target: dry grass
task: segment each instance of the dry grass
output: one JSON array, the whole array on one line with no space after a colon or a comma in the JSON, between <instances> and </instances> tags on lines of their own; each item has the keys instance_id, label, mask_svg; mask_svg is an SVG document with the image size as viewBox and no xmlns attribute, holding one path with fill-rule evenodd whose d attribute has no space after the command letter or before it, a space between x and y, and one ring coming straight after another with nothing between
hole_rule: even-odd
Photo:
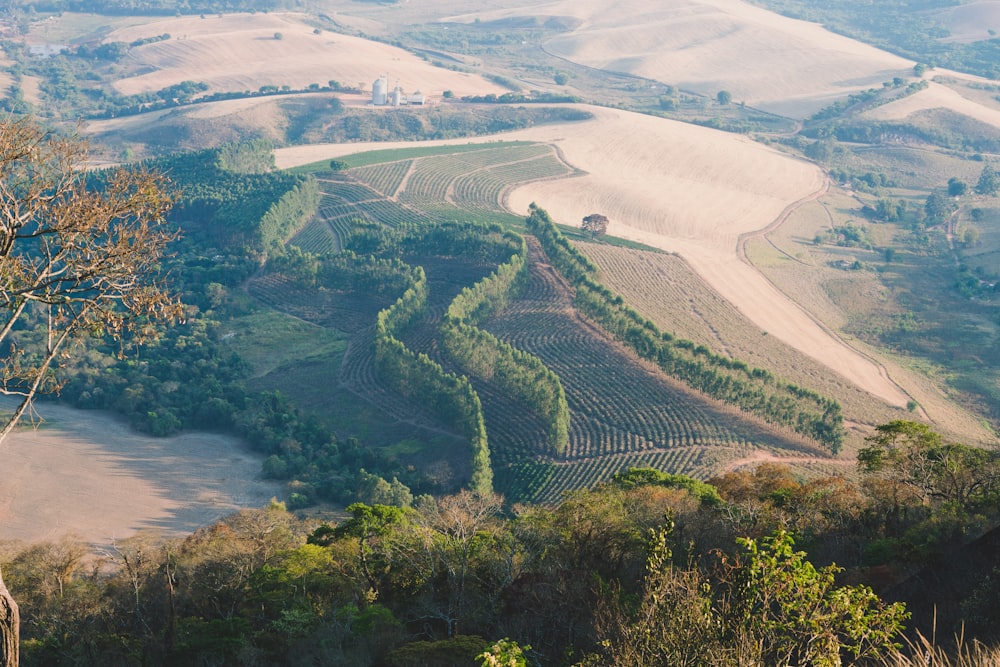
<instances>
[{"instance_id":1,"label":"dry grass","mask_svg":"<svg viewBox=\"0 0 1000 667\"><path fill-rule=\"evenodd\" d=\"M962 94L963 87L950 87L937 83L931 82L927 89L867 112L865 116L874 120L903 120L918 112L936 109L947 109L1000 129L1000 106L995 101L991 104L981 98L973 99Z\"/></svg>"},{"instance_id":2,"label":"dry grass","mask_svg":"<svg viewBox=\"0 0 1000 667\"><path fill-rule=\"evenodd\" d=\"M873 425L907 417L906 411L892 408L825 366L775 337L764 333L734 306L705 284L684 260L678 256L631 250L601 244L580 244L581 249L601 268L603 282L622 295L629 304L664 330L744 361L755 367L767 368L781 377L841 401L847 422ZM850 436L860 442L862 433L852 431Z\"/></svg>"},{"instance_id":3,"label":"dry grass","mask_svg":"<svg viewBox=\"0 0 1000 667\"><path fill-rule=\"evenodd\" d=\"M992 39L991 30L1000 30L1000 3L987 1L966 3L941 11L949 36L945 41L964 42Z\"/></svg>"},{"instance_id":4,"label":"dry grass","mask_svg":"<svg viewBox=\"0 0 1000 667\"><path fill-rule=\"evenodd\" d=\"M118 80L114 88L123 95L154 91L190 79L208 84L211 91L255 91L263 85L289 86L295 90L316 83L325 86L330 79L352 87L362 83L368 87L381 73L389 74L391 86L398 81L409 93L418 90L435 97L449 89L457 95L499 93L505 90L477 76L438 68L399 48L351 36L324 32L316 35L301 15L271 13L267 14L169 18L117 30L108 35L108 41L129 41L164 33L171 34L171 39L142 46L130 51L127 65L136 75Z\"/></svg>"},{"instance_id":5,"label":"dry grass","mask_svg":"<svg viewBox=\"0 0 1000 667\"><path fill-rule=\"evenodd\" d=\"M884 658L880 663L885 667L986 667L1000 665L1000 647L986 645L976 640L967 641L962 633L955 636L953 647L945 647L919 633L917 638L908 640L902 650L891 656Z\"/></svg>"},{"instance_id":6,"label":"dry grass","mask_svg":"<svg viewBox=\"0 0 1000 667\"><path fill-rule=\"evenodd\" d=\"M685 0L653 4L639 0L611 4L594 0L566 0L543 6L519 7L459 16L455 20L486 20L520 15L569 16L577 18L581 27L548 40L544 46L549 53L591 67L635 74L714 97L722 89L732 92L734 102L745 101L748 105L790 117L805 117L848 93L882 84L896 76L912 76L912 62L827 31L817 25L786 18L735 0Z\"/></svg>"}]
</instances>

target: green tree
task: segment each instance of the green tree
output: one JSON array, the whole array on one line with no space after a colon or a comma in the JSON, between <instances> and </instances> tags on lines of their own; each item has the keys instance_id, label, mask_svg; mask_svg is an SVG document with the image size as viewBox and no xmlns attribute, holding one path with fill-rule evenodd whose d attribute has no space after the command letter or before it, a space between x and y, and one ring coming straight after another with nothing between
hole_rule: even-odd
<instances>
[{"instance_id":1,"label":"green tree","mask_svg":"<svg viewBox=\"0 0 1000 667\"><path fill-rule=\"evenodd\" d=\"M908 613L902 603L885 604L868 586L835 586L835 576L839 568L832 566L816 569L806 558L805 552L795 551L793 538L783 530L760 541L742 538L737 540L743 551L731 560L723 560L721 577L723 594L718 604L724 626L736 651L751 658L751 664L840 666L843 651L856 659L875 659L893 652Z\"/></svg>"},{"instance_id":2,"label":"green tree","mask_svg":"<svg viewBox=\"0 0 1000 667\"><path fill-rule=\"evenodd\" d=\"M717 94L717 100L720 105L727 105L731 103L732 97L731 93L726 90L720 90Z\"/></svg>"},{"instance_id":3,"label":"green tree","mask_svg":"<svg viewBox=\"0 0 1000 667\"><path fill-rule=\"evenodd\" d=\"M583 217L582 224L582 229L590 233L592 238L604 235L607 231L609 220L606 216L596 213Z\"/></svg>"},{"instance_id":4,"label":"green tree","mask_svg":"<svg viewBox=\"0 0 1000 667\"><path fill-rule=\"evenodd\" d=\"M479 667L527 667L527 659L523 651L531 650L530 646L520 646L516 641L505 638L492 644L488 649L475 657L480 661Z\"/></svg>"},{"instance_id":5,"label":"green tree","mask_svg":"<svg viewBox=\"0 0 1000 667\"><path fill-rule=\"evenodd\" d=\"M389 552L385 540L392 531L406 520L407 512L399 507L376 504L368 505L361 503L354 503L346 508L353 517L336 527L334 534L335 538L352 537L357 538L359 550L359 562L362 573L368 585L367 597L369 602L374 602L379 599L382 575L388 570L390 564L388 556Z\"/></svg>"},{"instance_id":6,"label":"green tree","mask_svg":"<svg viewBox=\"0 0 1000 667\"><path fill-rule=\"evenodd\" d=\"M979 194L984 195L995 195L1000 189L1000 177L992 167L987 164L983 168L974 190Z\"/></svg>"},{"instance_id":7,"label":"green tree","mask_svg":"<svg viewBox=\"0 0 1000 667\"><path fill-rule=\"evenodd\" d=\"M952 210L952 205L944 196L938 193L933 193L927 197L924 208L927 225L932 226L945 222Z\"/></svg>"},{"instance_id":8,"label":"green tree","mask_svg":"<svg viewBox=\"0 0 1000 667\"><path fill-rule=\"evenodd\" d=\"M961 196L966 194L968 190L968 184L964 181L956 177L951 177L948 182L948 192L949 196Z\"/></svg>"}]
</instances>

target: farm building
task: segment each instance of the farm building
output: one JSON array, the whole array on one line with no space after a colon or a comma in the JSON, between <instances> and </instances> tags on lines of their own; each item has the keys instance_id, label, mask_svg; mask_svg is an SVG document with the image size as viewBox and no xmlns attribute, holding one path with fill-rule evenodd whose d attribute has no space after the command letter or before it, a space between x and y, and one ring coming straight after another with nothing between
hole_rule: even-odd
<instances>
[{"instance_id":1,"label":"farm building","mask_svg":"<svg viewBox=\"0 0 1000 667\"><path fill-rule=\"evenodd\" d=\"M388 79L386 75L382 75L372 83L372 104L375 106L399 106L412 104L419 105L423 105L426 100L425 96L418 91L411 95L406 95L403 89L398 82L390 93L388 86Z\"/></svg>"}]
</instances>

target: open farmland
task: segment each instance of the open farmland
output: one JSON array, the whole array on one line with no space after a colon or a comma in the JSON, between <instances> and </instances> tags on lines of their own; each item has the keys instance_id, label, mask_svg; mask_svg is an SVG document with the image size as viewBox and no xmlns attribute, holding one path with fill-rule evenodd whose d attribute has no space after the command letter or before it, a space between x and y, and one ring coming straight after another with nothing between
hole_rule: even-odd
<instances>
[{"instance_id":1,"label":"open farmland","mask_svg":"<svg viewBox=\"0 0 1000 667\"><path fill-rule=\"evenodd\" d=\"M896 101L866 112L865 116L874 120L902 120L922 111L945 109L1000 129L1000 104L995 100L975 99L961 82L956 81L950 85L931 82L926 89Z\"/></svg>"},{"instance_id":2,"label":"open farmland","mask_svg":"<svg viewBox=\"0 0 1000 667\"><path fill-rule=\"evenodd\" d=\"M128 62L133 74L117 81L115 87L122 95L154 91L194 78L208 85L210 91L255 91L263 85L289 86L298 90L316 82L324 87L330 79L348 86L369 85L381 74L388 73L394 86L397 80L409 92L418 91L437 98L446 89L460 95L501 93L504 89L477 76L435 67L402 49L352 36L325 32L315 35L313 26L303 22L304 16L291 14L255 14L172 18L120 29L107 36L106 41L130 41L160 34L170 34L172 39L144 45L130 51Z\"/></svg>"},{"instance_id":3,"label":"open farmland","mask_svg":"<svg viewBox=\"0 0 1000 667\"><path fill-rule=\"evenodd\" d=\"M912 62L827 31L817 25L786 18L735 0L688 0L653 6L640 0L613 4L590 0L552 3L542 8L512 4L502 9L452 17L455 22L487 21L537 15L575 18L577 27L544 42L544 49L554 55L592 68L641 76L713 97L721 90L730 91L734 102L744 101L750 106L790 117L804 118L842 96L911 73Z\"/></svg>"},{"instance_id":4,"label":"open farmland","mask_svg":"<svg viewBox=\"0 0 1000 667\"><path fill-rule=\"evenodd\" d=\"M111 415L47 404L38 408L45 422L39 429L22 428L4 442L4 474L0 480L0 523L3 527L2 539L31 541L56 540L68 534L95 545L106 546L139 529L171 536L185 535L240 508L261 506L282 492L279 483L260 480L261 458L235 438L216 434L191 433L169 438L157 438L139 434Z\"/></svg>"},{"instance_id":5,"label":"open farmland","mask_svg":"<svg viewBox=\"0 0 1000 667\"><path fill-rule=\"evenodd\" d=\"M506 200L511 211L523 214L533 200L549 210L558 223L571 224L598 210L612 219L610 233L680 253L709 284L763 330L804 352L890 404L904 406L909 398L870 357L858 354L750 267L736 259L739 236L764 229L799 200L818 195L825 188L822 172L814 166L788 157L742 137L675 122L615 110L590 108L595 117L589 121L531 128L504 134L504 139L541 141L557 146L568 164L586 174L572 179L536 181L513 189ZM289 167L376 148L377 144L344 144L280 149L276 152L279 166ZM406 142L396 142L384 148L405 148ZM422 146L441 145L436 142L417 142Z\"/></svg>"},{"instance_id":6,"label":"open farmland","mask_svg":"<svg viewBox=\"0 0 1000 667\"><path fill-rule=\"evenodd\" d=\"M566 390L571 414L569 439L564 456L553 459L544 448L544 428L488 381L473 381L483 401L491 454L498 476L515 496L552 500L567 489L606 479L620 470L622 456L652 465L669 463L672 470L704 476L729 460L736 460L763 446L779 455L806 455L820 461L827 457L821 450L788 433L782 433L701 396L644 363L577 315L571 304L572 295L546 262L539 246L531 244L531 280L524 294L499 314L486 328L516 348L534 355L559 376ZM385 153L386 161L332 174L317 173L324 196L319 215L291 241L312 250L342 248L357 220L393 227L435 218L500 214L503 193L523 181L570 174L547 144L499 145L466 146L453 156L402 154ZM413 404L388 395L373 376L369 331L363 320L338 309L353 307L343 296L317 294L269 279L254 279L251 292L273 307L324 326L343 328L349 322L356 322L351 344L339 365L340 390L328 384L319 391L293 363L264 381L308 405L330 404L338 391L348 390L387 416L382 421L400 420L432 431L436 428ZM439 266L437 260L411 258L427 272L431 297L428 318L404 335L406 345L449 366L438 352L437 334L441 311L453 294L478 279L452 264ZM551 481L527 474L532 460L558 463ZM571 470L588 470L577 480ZM310 396L297 397L308 386ZM369 318L378 304L366 310Z\"/></svg>"}]
</instances>

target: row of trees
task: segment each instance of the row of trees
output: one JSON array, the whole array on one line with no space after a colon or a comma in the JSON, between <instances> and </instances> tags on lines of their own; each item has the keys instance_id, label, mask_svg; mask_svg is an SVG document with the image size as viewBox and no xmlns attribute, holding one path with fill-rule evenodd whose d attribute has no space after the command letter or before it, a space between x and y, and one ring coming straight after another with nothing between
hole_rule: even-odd
<instances>
[{"instance_id":1,"label":"row of trees","mask_svg":"<svg viewBox=\"0 0 1000 667\"><path fill-rule=\"evenodd\" d=\"M427 406L440 418L457 429L468 439L472 464L472 473L468 488L480 493L492 493L492 468L481 402L467 377L447 372L436 362L423 353L416 354L397 338L397 334L423 315L427 299L427 282L423 269L417 266L413 282L396 303L379 313L376 320L375 341L375 365L381 380L406 397L418 400Z\"/></svg>"},{"instance_id":2,"label":"row of trees","mask_svg":"<svg viewBox=\"0 0 1000 667\"><path fill-rule=\"evenodd\" d=\"M541 242L551 262L576 289L575 306L598 323L610 334L630 347L643 358L655 362L664 372L713 397L752 413L772 423L789 428L822 444L837 454L843 439L842 416L839 403L808 389L780 381L764 369L751 368L743 362L712 353L707 347L674 338L671 334L663 332L624 303L621 297L614 294L598 281L598 269L560 233L546 212L532 205L527 227Z\"/></svg>"},{"instance_id":3,"label":"row of trees","mask_svg":"<svg viewBox=\"0 0 1000 667\"><path fill-rule=\"evenodd\" d=\"M569 421L569 410L564 391L558 376L533 355L517 349L479 327L489 318L499 313L523 282L527 271L527 247L522 237L507 233L512 238L518 238L520 246L518 252L492 274L469 288L465 288L450 304L441 327L443 346L453 360L467 372L484 380L493 382L504 391L526 405L543 418L548 426L548 447L556 455L563 454L568 443Z\"/></svg>"}]
</instances>

